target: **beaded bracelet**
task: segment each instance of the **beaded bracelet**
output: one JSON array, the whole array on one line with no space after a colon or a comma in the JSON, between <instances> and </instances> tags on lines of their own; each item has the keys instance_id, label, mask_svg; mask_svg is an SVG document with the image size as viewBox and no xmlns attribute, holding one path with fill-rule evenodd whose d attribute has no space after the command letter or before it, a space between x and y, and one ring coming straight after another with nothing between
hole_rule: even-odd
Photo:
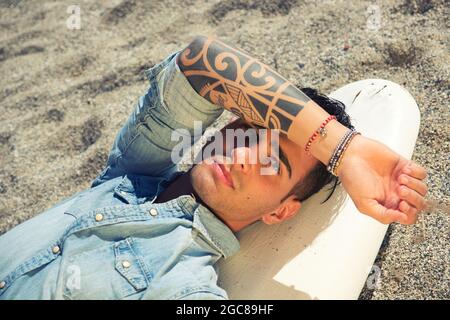
<instances>
[{"instance_id":1,"label":"beaded bracelet","mask_svg":"<svg viewBox=\"0 0 450 320\"><path fill-rule=\"evenodd\" d=\"M319 134L323 137L326 137L327 133L327 130L324 128L331 120L336 119L336 116L332 115L327 118L313 134L309 139L306 145L305 146L305 150L309 155L309 150L313 141L316 139Z\"/></svg>"},{"instance_id":2,"label":"beaded bracelet","mask_svg":"<svg viewBox=\"0 0 450 320\"><path fill-rule=\"evenodd\" d=\"M362 133L356 131L356 130L353 129L346 132L346 133L341 140L333 153L333 154L327 167L327 170L335 176L337 176L337 175L336 171L338 167L345 152L349 145L351 140L357 135Z\"/></svg>"},{"instance_id":3,"label":"beaded bracelet","mask_svg":"<svg viewBox=\"0 0 450 320\"><path fill-rule=\"evenodd\" d=\"M338 144L333 153L327 166L327 170L332 173L333 173L333 169L342 151L343 145L344 147L345 142L352 133L353 132L352 130L348 130L341 139Z\"/></svg>"},{"instance_id":4,"label":"beaded bracelet","mask_svg":"<svg viewBox=\"0 0 450 320\"><path fill-rule=\"evenodd\" d=\"M351 133L345 141L344 144L339 147L338 152L330 166L330 172L335 176L337 176L337 169L340 163L344 153L347 148L349 144L349 143L355 134Z\"/></svg>"},{"instance_id":5,"label":"beaded bracelet","mask_svg":"<svg viewBox=\"0 0 450 320\"><path fill-rule=\"evenodd\" d=\"M333 174L333 175L337 176L336 171L336 169L342 157L344 152L348 145L350 141L356 133L356 131L354 130L348 130L338 145L333 153L333 154L327 167L327 170Z\"/></svg>"}]
</instances>

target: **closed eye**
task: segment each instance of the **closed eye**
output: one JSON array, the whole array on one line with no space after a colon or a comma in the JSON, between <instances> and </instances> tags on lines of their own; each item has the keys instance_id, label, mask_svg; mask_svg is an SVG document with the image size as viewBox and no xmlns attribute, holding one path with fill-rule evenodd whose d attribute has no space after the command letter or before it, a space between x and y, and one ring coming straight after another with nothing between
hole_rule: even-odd
<instances>
[{"instance_id":1,"label":"closed eye","mask_svg":"<svg viewBox=\"0 0 450 320\"><path fill-rule=\"evenodd\" d=\"M282 149L279 143L278 142L279 149L278 147L279 154L278 152L279 158L280 159L273 158L275 159L277 164L276 171L278 175L281 175L281 167L280 163L281 163L286 167L288 174L289 178L291 178L292 172L292 170L289 161L286 156L285 152ZM256 137L256 142L259 147L260 139L259 135L260 136L259 132L257 132ZM273 163L274 163L271 159L271 164L273 167Z\"/></svg>"},{"instance_id":2,"label":"closed eye","mask_svg":"<svg viewBox=\"0 0 450 320\"><path fill-rule=\"evenodd\" d=\"M281 174L281 170L280 159L276 158L276 157L272 155L269 157L270 165L277 175L279 175ZM258 147L260 146L259 133L256 135L256 139ZM273 153L272 150L271 153Z\"/></svg>"},{"instance_id":3,"label":"closed eye","mask_svg":"<svg viewBox=\"0 0 450 320\"><path fill-rule=\"evenodd\" d=\"M276 171L278 176L279 174L280 176L281 170L280 160L276 158L273 156L271 156L271 165L275 172Z\"/></svg>"}]
</instances>

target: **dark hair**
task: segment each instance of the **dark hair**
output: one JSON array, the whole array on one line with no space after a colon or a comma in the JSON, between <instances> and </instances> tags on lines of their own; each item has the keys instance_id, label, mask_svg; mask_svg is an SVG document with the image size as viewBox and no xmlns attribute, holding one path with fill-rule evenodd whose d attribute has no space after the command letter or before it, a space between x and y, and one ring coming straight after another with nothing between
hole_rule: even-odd
<instances>
[{"instance_id":1,"label":"dark hair","mask_svg":"<svg viewBox=\"0 0 450 320\"><path fill-rule=\"evenodd\" d=\"M334 176L326 170L326 165L320 162L317 164L310 173L293 187L285 198L291 195L296 195L299 201L302 201L307 199L319 191L328 184L333 184L328 190L332 190L326 199L322 203L326 202L334 192L337 185L340 183L338 177ZM308 88L298 88L321 107L328 113L336 116L336 120L348 128L352 129L354 128L350 121L350 117L345 111L345 105L341 102L318 92L316 89Z\"/></svg>"}]
</instances>

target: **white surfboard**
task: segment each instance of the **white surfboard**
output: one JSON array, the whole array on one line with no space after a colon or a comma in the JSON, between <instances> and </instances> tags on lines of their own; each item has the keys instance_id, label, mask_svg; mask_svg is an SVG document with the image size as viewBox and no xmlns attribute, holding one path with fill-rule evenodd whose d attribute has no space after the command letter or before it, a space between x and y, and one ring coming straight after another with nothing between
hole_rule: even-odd
<instances>
[{"instance_id":1,"label":"white surfboard","mask_svg":"<svg viewBox=\"0 0 450 320\"><path fill-rule=\"evenodd\" d=\"M329 191L321 191L303 203L302 208L295 218L277 225L269 226L262 223L255 224L245 229L237 235L242 249L234 256L219 263L219 283L228 293L230 299L357 299L366 282L388 227L380 223L358 211L345 191L339 186L332 197L324 204L320 204L326 197ZM344 102L355 128L365 136L382 142L406 158L411 158L417 137L420 123L420 112L414 99L404 88L390 81L375 79L370 79L352 83L333 92L330 96ZM373 279L369 279L369 285L375 285ZM380 270L374 269L374 278Z\"/></svg>"}]
</instances>

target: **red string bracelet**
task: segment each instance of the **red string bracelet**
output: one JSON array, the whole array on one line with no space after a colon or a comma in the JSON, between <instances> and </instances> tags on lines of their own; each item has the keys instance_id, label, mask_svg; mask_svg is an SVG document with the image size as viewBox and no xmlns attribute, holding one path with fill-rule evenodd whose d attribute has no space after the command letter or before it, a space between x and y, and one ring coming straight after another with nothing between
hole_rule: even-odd
<instances>
[{"instance_id":1,"label":"red string bracelet","mask_svg":"<svg viewBox=\"0 0 450 320\"><path fill-rule=\"evenodd\" d=\"M332 115L328 117L320 126L309 139L305 147L305 151L309 153L309 150L312 143L317 137L319 134L323 137L325 137L327 133L326 129L324 128L331 120L336 119L336 116Z\"/></svg>"}]
</instances>

